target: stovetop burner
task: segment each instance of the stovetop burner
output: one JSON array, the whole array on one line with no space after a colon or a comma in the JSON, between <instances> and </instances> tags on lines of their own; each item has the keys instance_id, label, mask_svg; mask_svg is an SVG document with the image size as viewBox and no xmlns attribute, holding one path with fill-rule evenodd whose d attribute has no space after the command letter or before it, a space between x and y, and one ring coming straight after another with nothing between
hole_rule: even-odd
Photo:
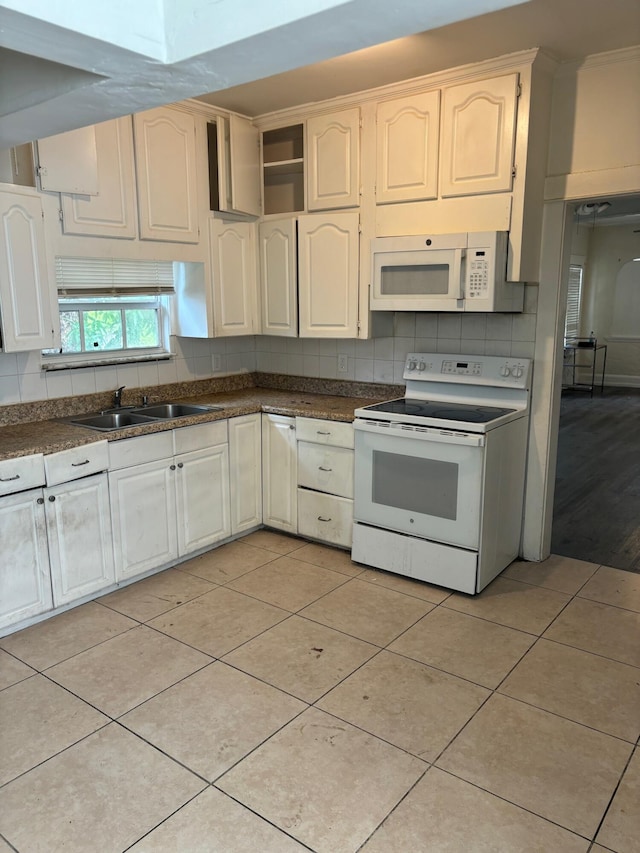
<instances>
[{"instance_id":1,"label":"stovetop burner","mask_svg":"<svg viewBox=\"0 0 640 853\"><path fill-rule=\"evenodd\" d=\"M452 421L475 423L488 423L498 418L516 411L513 409L489 406L480 406L458 403L448 403L444 404L440 401L419 400L408 398L400 398L365 407L368 411L376 411L402 415L410 415L420 417Z\"/></svg>"}]
</instances>

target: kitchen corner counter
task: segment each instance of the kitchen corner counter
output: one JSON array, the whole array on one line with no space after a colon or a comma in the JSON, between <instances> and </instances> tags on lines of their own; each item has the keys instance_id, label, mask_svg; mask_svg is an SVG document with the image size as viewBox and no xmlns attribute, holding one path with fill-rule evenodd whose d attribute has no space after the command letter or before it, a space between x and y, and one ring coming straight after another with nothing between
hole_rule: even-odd
<instances>
[{"instance_id":1,"label":"kitchen corner counter","mask_svg":"<svg viewBox=\"0 0 640 853\"><path fill-rule=\"evenodd\" d=\"M108 432L101 432L69 424L69 418L32 421L0 426L0 460L39 453L48 454L102 440L115 441L140 435L259 412L292 416L312 417L345 422L353 421L354 409L390 398L389 386L381 386L378 397L345 396L263 387L247 387L242 389L172 398L180 402L224 407L222 411L213 411L191 416L137 425Z\"/></svg>"}]
</instances>

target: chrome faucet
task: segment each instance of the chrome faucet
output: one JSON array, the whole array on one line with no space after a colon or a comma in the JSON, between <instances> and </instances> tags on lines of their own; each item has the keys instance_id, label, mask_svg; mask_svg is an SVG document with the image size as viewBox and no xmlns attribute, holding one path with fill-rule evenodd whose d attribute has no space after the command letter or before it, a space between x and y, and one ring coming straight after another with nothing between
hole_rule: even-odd
<instances>
[{"instance_id":1,"label":"chrome faucet","mask_svg":"<svg viewBox=\"0 0 640 853\"><path fill-rule=\"evenodd\" d=\"M114 407L119 408L122 406L122 393L126 386L122 386L115 390L114 395Z\"/></svg>"}]
</instances>

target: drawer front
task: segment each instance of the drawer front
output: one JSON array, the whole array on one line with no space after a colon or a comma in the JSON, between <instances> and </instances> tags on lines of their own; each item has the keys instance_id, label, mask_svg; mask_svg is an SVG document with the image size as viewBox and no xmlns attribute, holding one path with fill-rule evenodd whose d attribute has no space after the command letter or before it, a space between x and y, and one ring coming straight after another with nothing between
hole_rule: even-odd
<instances>
[{"instance_id":1,"label":"drawer front","mask_svg":"<svg viewBox=\"0 0 640 853\"><path fill-rule=\"evenodd\" d=\"M175 454L190 452L221 444L226 444L228 440L227 431L227 419L173 429L174 450Z\"/></svg>"},{"instance_id":2,"label":"drawer front","mask_svg":"<svg viewBox=\"0 0 640 853\"><path fill-rule=\"evenodd\" d=\"M326 446L304 442L298 442L298 485L347 498L353 498L353 487L354 451L346 448Z\"/></svg>"},{"instance_id":3,"label":"drawer front","mask_svg":"<svg viewBox=\"0 0 640 853\"><path fill-rule=\"evenodd\" d=\"M45 485L44 457L41 453L32 455L0 461L0 496L14 493Z\"/></svg>"},{"instance_id":4,"label":"drawer front","mask_svg":"<svg viewBox=\"0 0 640 853\"><path fill-rule=\"evenodd\" d=\"M298 488L298 530L301 535L350 548L352 539L353 502L348 499L305 490Z\"/></svg>"},{"instance_id":5,"label":"drawer front","mask_svg":"<svg viewBox=\"0 0 640 853\"><path fill-rule=\"evenodd\" d=\"M46 485L52 486L104 471L108 470L109 460L108 443L106 440L85 445L45 456L44 460L46 476Z\"/></svg>"},{"instance_id":6,"label":"drawer front","mask_svg":"<svg viewBox=\"0 0 640 853\"><path fill-rule=\"evenodd\" d=\"M353 427L351 423L339 422L312 418L296 417L296 429L298 440L348 448L354 448L354 438Z\"/></svg>"},{"instance_id":7,"label":"drawer front","mask_svg":"<svg viewBox=\"0 0 640 853\"><path fill-rule=\"evenodd\" d=\"M172 430L109 442L109 470L116 470L172 457L173 453L173 447Z\"/></svg>"}]
</instances>

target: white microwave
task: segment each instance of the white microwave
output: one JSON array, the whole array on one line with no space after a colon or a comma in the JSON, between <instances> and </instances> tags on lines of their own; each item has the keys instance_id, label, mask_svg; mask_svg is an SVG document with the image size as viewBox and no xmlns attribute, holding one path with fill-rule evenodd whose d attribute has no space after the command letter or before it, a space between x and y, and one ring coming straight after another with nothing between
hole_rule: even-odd
<instances>
[{"instance_id":1,"label":"white microwave","mask_svg":"<svg viewBox=\"0 0 640 853\"><path fill-rule=\"evenodd\" d=\"M423 311L522 312L524 288L522 283L507 283L506 278L508 231L434 235L378 238L372 240L372 282L370 304L371 310L388 311Z\"/></svg>"}]
</instances>

